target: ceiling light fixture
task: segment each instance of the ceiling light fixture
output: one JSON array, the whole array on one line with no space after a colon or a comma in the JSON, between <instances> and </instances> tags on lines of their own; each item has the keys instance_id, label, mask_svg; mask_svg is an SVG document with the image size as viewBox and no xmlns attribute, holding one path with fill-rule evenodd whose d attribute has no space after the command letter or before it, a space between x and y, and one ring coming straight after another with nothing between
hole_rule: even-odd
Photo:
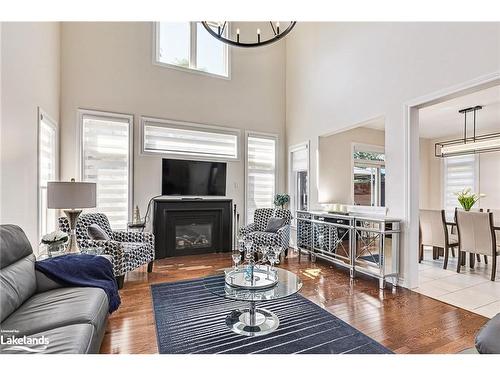
<instances>
[{"instance_id":1,"label":"ceiling light fixture","mask_svg":"<svg viewBox=\"0 0 500 375\"><path fill-rule=\"evenodd\" d=\"M222 22L205 21L201 21L201 23L210 34L217 39L231 46L251 48L252 47L258 47L268 45L276 42L284 38L293 28L297 22L295 21L290 21L286 28L280 30L280 22L275 22L269 21L270 29L272 34L270 38L262 39L261 36L261 29L257 27L255 36L252 38L248 38L248 40L255 40L252 42L244 42L240 41L240 29L236 28L236 35L234 40L227 32L228 22L226 21Z\"/></svg>"},{"instance_id":2,"label":"ceiling light fixture","mask_svg":"<svg viewBox=\"0 0 500 375\"><path fill-rule=\"evenodd\" d=\"M459 139L435 143L435 157L447 157L463 155L496 151L500 151L500 133L494 133L476 136L476 112L482 109L482 106L475 106L459 110L459 113L464 114L464 138ZM467 137L467 113L473 112L473 137Z\"/></svg>"}]
</instances>

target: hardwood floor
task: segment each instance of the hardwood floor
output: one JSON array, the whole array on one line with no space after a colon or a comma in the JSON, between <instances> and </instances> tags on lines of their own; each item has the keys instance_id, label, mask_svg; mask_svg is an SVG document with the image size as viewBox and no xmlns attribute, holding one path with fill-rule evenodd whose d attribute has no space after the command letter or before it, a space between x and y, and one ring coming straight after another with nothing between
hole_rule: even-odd
<instances>
[{"instance_id":1,"label":"hardwood floor","mask_svg":"<svg viewBox=\"0 0 500 375\"><path fill-rule=\"evenodd\" d=\"M362 276L350 281L348 271L320 260L314 263L310 262L307 256L302 256L300 263L295 252L291 251L289 256L281 266L300 275L304 283L301 294L397 353L455 353L473 346L475 333L488 319L471 312L446 304L401 287L393 294L390 289L379 291L377 280ZM177 281L202 277L231 264L230 253L170 258L155 261L153 273L147 274L145 266L140 270L129 273L126 278L124 288L120 291L122 304L118 311L111 314L100 353L158 353L150 287L151 284Z\"/></svg>"}]
</instances>

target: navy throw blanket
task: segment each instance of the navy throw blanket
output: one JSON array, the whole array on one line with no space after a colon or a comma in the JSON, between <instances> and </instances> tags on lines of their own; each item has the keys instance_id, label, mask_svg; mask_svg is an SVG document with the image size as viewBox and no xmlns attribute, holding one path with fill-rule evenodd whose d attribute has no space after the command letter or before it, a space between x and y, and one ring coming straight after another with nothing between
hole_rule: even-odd
<instances>
[{"instance_id":1,"label":"navy throw blanket","mask_svg":"<svg viewBox=\"0 0 500 375\"><path fill-rule=\"evenodd\" d=\"M68 254L35 262L35 269L43 273L49 278L62 285L70 287L95 287L103 289L107 295L109 302L109 314L118 309L121 302L115 277L114 277L112 265L106 257L84 254Z\"/></svg>"}]
</instances>

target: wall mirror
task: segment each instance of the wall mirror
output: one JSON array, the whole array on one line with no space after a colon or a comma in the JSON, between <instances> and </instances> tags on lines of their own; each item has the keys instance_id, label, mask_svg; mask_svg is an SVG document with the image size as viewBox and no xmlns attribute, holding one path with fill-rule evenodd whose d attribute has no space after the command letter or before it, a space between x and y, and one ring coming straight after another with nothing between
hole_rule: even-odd
<instances>
[{"instance_id":1,"label":"wall mirror","mask_svg":"<svg viewBox=\"0 0 500 375\"><path fill-rule=\"evenodd\" d=\"M319 186L318 197L321 204L333 206L328 209L335 212L339 207L347 205L379 207L385 207L385 177L386 173L385 156L385 123L383 117L379 117L339 132L322 135L319 139L318 178Z\"/></svg>"}]
</instances>

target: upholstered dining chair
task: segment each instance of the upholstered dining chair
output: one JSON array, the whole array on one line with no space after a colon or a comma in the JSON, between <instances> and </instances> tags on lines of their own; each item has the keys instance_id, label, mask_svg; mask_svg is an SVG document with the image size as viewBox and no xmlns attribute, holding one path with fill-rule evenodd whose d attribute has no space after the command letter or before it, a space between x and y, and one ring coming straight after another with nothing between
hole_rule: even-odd
<instances>
[{"instance_id":1,"label":"upholstered dining chair","mask_svg":"<svg viewBox=\"0 0 500 375\"><path fill-rule=\"evenodd\" d=\"M240 228L239 231L239 236L253 241L254 248L257 249L261 246L268 245L272 246L277 245L281 247L285 250L285 257L288 253L288 251L290 236L290 227L292 216L290 210L286 209L264 208L255 209L254 218L254 222ZM283 226L274 232L270 232L266 231L269 222L271 218L280 218L285 220Z\"/></svg>"},{"instance_id":2,"label":"upholstered dining chair","mask_svg":"<svg viewBox=\"0 0 500 375\"><path fill-rule=\"evenodd\" d=\"M443 268L447 269L449 254L450 249L455 257L454 247L458 247L458 236L450 232L447 227L444 210L428 210L420 209L420 231L419 262L423 261L423 246L432 246L433 248L434 259L437 259L439 255L439 249L443 249L444 255L444 261Z\"/></svg>"},{"instance_id":3,"label":"upholstered dining chair","mask_svg":"<svg viewBox=\"0 0 500 375\"><path fill-rule=\"evenodd\" d=\"M487 212L491 212L493 215L493 220L494 224L496 227L500 227L500 209L488 209Z\"/></svg>"},{"instance_id":4,"label":"upholstered dining chair","mask_svg":"<svg viewBox=\"0 0 500 375\"><path fill-rule=\"evenodd\" d=\"M474 254L471 253L469 263L471 268L473 268L475 263L474 258ZM480 208L474 207L469 210L469 212L484 212L483 208ZM456 225L453 225L451 233L459 235L458 234L456 226ZM455 207L453 218L455 218L452 220L456 223L456 212L460 209L457 207ZM476 259L479 264L481 260L480 254L475 254ZM464 267L466 263L465 256L463 256L461 262ZM485 264L488 264L488 259L487 255L484 255L484 260ZM491 210L487 210L488 213Z\"/></svg>"},{"instance_id":5,"label":"upholstered dining chair","mask_svg":"<svg viewBox=\"0 0 500 375\"><path fill-rule=\"evenodd\" d=\"M500 242L497 238L494 227L493 212L472 212L456 210L456 220L459 238L459 247L457 267L457 272L459 273L463 262L459 260L465 257L465 253L486 255L492 257L492 263L491 280L495 282L497 256L500 255ZM474 258L471 255L471 260Z\"/></svg>"},{"instance_id":6,"label":"upholstered dining chair","mask_svg":"<svg viewBox=\"0 0 500 375\"><path fill-rule=\"evenodd\" d=\"M154 240L153 234L148 232L136 232L114 231L112 230L107 217L101 213L80 214L75 228L78 246L82 249L96 247L101 247L104 254L111 255L112 259L114 273L119 288L123 288L124 278L125 274L143 265L148 265L147 269L148 273L152 272L153 262L155 257ZM93 224L97 224L106 234L109 239L101 240L91 239L88 234L87 228ZM58 218L59 228L63 231L69 233L70 227L66 217Z\"/></svg>"}]
</instances>

